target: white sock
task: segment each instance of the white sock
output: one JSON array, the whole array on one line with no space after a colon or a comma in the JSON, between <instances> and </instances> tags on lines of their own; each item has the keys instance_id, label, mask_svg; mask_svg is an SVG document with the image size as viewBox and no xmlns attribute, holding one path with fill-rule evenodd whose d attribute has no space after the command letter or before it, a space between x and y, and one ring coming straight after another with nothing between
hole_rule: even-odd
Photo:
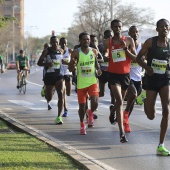
<instances>
[{"instance_id":1,"label":"white sock","mask_svg":"<svg viewBox=\"0 0 170 170\"><path fill-rule=\"evenodd\" d=\"M161 144L161 143L158 145L159 147L164 146L164 143Z\"/></svg>"}]
</instances>

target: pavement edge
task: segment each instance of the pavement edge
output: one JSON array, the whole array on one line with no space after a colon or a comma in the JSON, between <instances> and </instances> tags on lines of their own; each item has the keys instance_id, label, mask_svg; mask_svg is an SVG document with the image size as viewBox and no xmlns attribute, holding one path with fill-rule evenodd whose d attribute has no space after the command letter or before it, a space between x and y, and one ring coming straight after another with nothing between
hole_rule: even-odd
<instances>
[{"instance_id":1,"label":"pavement edge","mask_svg":"<svg viewBox=\"0 0 170 170\"><path fill-rule=\"evenodd\" d=\"M50 139L50 137L46 136L44 136L42 132L32 128L33 127L28 126L25 124L21 122L20 122L14 118L5 113L1 111L0 112L0 118L17 128L18 128L42 141L59 150L60 150L70 157L72 159L86 170L108 170L111 168L103 167L101 166L92 161L85 156L80 155L79 153L68 147L66 147L63 145ZM112 170L114 170L113 168Z\"/></svg>"}]
</instances>

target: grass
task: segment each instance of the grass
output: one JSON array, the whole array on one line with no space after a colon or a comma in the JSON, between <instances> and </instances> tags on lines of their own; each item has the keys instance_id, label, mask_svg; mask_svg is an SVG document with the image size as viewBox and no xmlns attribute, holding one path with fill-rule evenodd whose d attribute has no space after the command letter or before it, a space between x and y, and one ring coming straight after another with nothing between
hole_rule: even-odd
<instances>
[{"instance_id":1,"label":"grass","mask_svg":"<svg viewBox=\"0 0 170 170\"><path fill-rule=\"evenodd\" d=\"M0 120L0 169L5 170L78 170L83 169L80 165L75 162L68 156L62 152L50 146L45 143L26 133L18 131L4 122L4 121ZM2 133L2 130L8 131L6 130L11 129L15 132L13 133Z\"/></svg>"}]
</instances>

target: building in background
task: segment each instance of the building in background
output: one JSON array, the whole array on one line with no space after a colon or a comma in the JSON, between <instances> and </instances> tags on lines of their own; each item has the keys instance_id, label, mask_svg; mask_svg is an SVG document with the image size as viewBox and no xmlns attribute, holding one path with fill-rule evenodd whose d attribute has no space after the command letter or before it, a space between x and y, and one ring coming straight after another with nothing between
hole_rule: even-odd
<instances>
[{"instance_id":1,"label":"building in background","mask_svg":"<svg viewBox=\"0 0 170 170\"><path fill-rule=\"evenodd\" d=\"M10 29L9 30L9 34L7 35L11 36L12 35L11 41L7 45L7 49L9 45L9 55L12 55L12 60L15 60L15 57L18 53L20 49L23 49L24 37L24 0L5 0L5 1L0 7L1 15L5 16L10 17L12 16L16 18L16 21L13 21L13 22Z\"/></svg>"}]
</instances>

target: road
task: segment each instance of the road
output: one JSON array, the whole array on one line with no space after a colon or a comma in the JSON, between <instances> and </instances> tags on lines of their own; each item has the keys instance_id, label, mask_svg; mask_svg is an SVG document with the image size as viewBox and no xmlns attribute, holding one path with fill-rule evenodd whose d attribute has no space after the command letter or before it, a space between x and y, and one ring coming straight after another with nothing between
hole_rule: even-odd
<instances>
[{"instance_id":1,"label":"road","mask_svg":"<svg viewBox=\"0 0 170 170\"><path fill-rule=\"evenodd\" d=\"M87 135L79 135L79 123L78 110L77 97L73 86L71 96L67 97L67 101L69 113L69 117L63 118L64 124L62 125L56 125L54 121L57 115L57 96L55 92L52 103L52 110L48 111L45 99L41 97L40 92L43 84L42 79L42 69L36 65L31 70L28 80L27 91L25 95L19 93L18 89L16 89L16 70L8 70L3 74L0 75L0 112L13 118L33 128L38 130L47 135L50 136L61 144L68 148L71 148L81 155L88 158L91 161L104 169L131 170L169 170L170 164L170 157L156 156L156 148L159 141L159 137L161 114L161 106L159 98L157 100L157 115L155 119L151 121L147 119L147 118L143 111L143 106L135 105L134 110L130 118L130 123L132 131L131 133L127 133L128 142L123 144L119 142L119 134L118 125L111 125L108 119L109 113L110 97L108 89L107 89L105 97L101 98L100 97L98 110L96 112L98 118L95 122L95 127L87 129ZM165 146L170 149L170 131L168 128L168 133L166 137Z\"/></svg>"}]
</instances>

